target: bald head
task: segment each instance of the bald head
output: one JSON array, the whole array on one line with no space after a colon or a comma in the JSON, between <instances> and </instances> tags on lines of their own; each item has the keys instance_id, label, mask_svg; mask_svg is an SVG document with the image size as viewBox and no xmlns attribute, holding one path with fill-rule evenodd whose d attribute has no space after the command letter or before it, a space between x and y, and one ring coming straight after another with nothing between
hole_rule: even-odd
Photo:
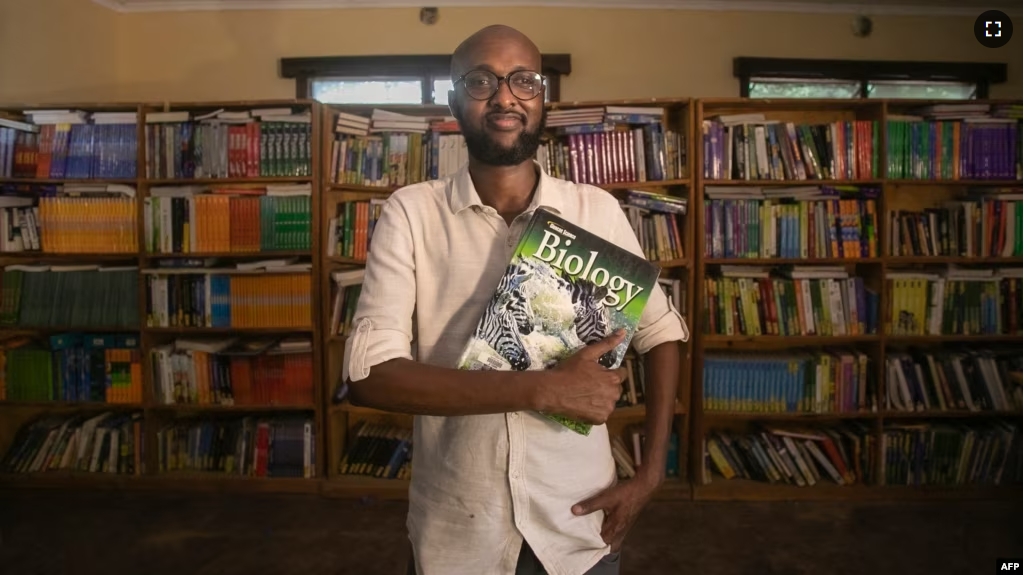
<instances>
[{"instance_id":1,"label":"bald head","mask_svg":"<svg viewBox=\"0 0 1024 575\"><path fill-rule=\"evenodd\" d=\"M454 82L467 71L480 65L486 58L487 54L506 51L517 54L520 58L525 60L523 64L531 69L539 71L541 66L541 55L539 49L526 35L511 27L503 25L492 25L479 30L461 43L454 52L451 61L451 77Z\"/></svg>"}]
</instances>

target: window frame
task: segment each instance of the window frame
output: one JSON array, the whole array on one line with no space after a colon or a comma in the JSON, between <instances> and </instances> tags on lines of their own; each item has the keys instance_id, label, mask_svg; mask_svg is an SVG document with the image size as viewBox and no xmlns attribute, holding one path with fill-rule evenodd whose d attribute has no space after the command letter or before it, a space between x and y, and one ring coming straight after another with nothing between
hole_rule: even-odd
<instances>
[{"instance_id":1,"label":"window frame","mask_svg":"<svg viewBox=\"0 0 1024 575\"><path fill-rule=\"evenodd\" d=\"M450 76L451 55L386 55L382 56L337 56L282 58L280 62L280 77L294 79L296 83L296 99L307 99L311 97L313 80L327 78L349 79L372 78L385 79L395 77L420 78L422 90L421 105L432 105L433 78ZM550 102L560 102L560 77L571 73L571 56L567 54L542 54L541 72L547 79L548 98Z\"/></svg>"},{"instance_id":2,"label":"window frame","mask_svg":"<svg viewBox=\"0 0 1024 575\"><path fill-rule=\"evenodd\" d=\"M740 98L750 98L750 81L754 78L800 80L851 80L860 82L859 99L868 99L868 84L873 81L923 81L972 83L976 86L976 99L987 99L990 85L1007 81L1007 63L986 62L871 61L861 60L790 59L780 58L738 57L733 60L733 72L740 82Z\"/></svg>"}]
</instances>

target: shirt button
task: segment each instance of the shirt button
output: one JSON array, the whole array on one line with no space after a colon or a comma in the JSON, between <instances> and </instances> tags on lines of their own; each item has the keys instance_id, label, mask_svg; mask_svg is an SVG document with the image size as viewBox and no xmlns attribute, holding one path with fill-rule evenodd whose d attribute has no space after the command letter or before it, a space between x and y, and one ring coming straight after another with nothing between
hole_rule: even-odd
<instances>
[{"instance_id":1,"label":"shirt button","mask_svg":"<svg viewBox=\"0 0 1024 575\"><path fill-rule=\"evenodd\" d=\"M510 419L515 419L517 417L517 413L515 412L510 413Z\"/></svg>"},{"instance_id":2,"label":"shirt button","mask_svg":"<svg viewBox=\"0 0 1024 575\"><path fill-rule=\"evenodd\" d=\"M519 477L519 473L520 472L516 471L512 473L513 480L514 479L518 479Z\"/></svg>"}]
</instances>

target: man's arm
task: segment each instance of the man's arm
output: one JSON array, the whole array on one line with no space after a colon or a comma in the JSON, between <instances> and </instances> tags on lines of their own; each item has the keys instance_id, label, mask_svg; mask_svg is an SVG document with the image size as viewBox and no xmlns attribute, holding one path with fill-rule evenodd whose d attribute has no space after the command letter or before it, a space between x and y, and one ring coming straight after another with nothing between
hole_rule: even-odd
<instances>
[{"instance_id":1,"label":"man's arm","mask_svg":"<svg viewBox=\"0 0 1024 575\"><path fill-rule=\"evenodd\" d=\"M645 397L646 409L644 453L642 453L642 464L637 471L637 477L649 485L652 489L660 485L665 476L667 452L673 424L679 376L680 354L678 341L669 341L655 346L645 356Z\"/></svg>"}]
</instances>

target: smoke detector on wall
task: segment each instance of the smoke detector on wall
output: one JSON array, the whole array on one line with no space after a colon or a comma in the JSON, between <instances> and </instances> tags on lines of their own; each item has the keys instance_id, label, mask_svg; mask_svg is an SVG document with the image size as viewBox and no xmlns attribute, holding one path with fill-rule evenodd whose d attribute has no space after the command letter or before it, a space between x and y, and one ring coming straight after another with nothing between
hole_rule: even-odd
<instances>
[{"instance_id":1,"label":"smoke detector on wall","mask_svg":"<svg viewBox=\"0 0 1024 575\"><path fill-rule=\"evenodd\" d=\"M852 20L851 25L854 36L862 38L869 36L872 33L873 23L870 17L862 15L858 15Z\"/></svg>"}]
</instances>

